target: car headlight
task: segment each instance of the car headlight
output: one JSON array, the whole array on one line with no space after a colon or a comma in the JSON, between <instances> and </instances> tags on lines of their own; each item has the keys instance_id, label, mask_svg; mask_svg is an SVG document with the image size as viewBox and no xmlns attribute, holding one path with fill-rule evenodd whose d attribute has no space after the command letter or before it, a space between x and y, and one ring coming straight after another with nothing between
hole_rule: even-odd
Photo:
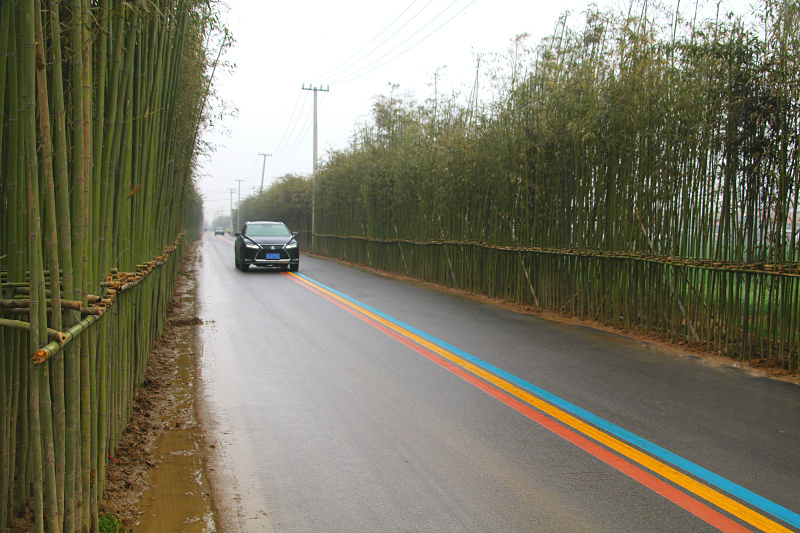
<instances>
[{"instance_id":1,"label":"car headlight","mask_svg":"<svg viewBox=\"0 0 800 533\"><path fill-rule=\"evenodd\" d=\"M292 241L285 245L285 249L293 249L298 247L298 243L296 241Z\"/></svg>"},{"instance_id":2,"label":"car headlight","mask_svg":"<svg viewBox=\"0 0 800 533\"><path fill-rule=\"evenodd\" d=\"M260 247L258 245L249 243L245 246L249 249L259 249Z\"/></svg>"}]
</instances>

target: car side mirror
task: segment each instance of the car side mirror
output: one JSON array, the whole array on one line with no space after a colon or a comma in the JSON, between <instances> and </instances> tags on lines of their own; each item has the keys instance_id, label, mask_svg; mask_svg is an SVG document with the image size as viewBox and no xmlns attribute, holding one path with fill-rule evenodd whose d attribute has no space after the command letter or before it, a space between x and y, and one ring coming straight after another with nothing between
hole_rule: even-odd
<instances>
[{"instance_id":1,"label":"car side mirror","mask_svg":"<svg viewBox=\"0 0 800 533\"><path fill-rule=\"evenodd\" d=\"M234 236L238 237L242 235L240 234L242 233L236 232L235 231Z\"/></svg>"},{"instance_id":2,"label":"car side mirror","mask_svg":"<svg viewBox=\"0 0 800 533\"><path fill-rule=\"evenodd\" d=\"M294 231L293 233L292 231L292 235L297 237L298 236L300 235L300 232Z\"/></svg>"}]
</instances>

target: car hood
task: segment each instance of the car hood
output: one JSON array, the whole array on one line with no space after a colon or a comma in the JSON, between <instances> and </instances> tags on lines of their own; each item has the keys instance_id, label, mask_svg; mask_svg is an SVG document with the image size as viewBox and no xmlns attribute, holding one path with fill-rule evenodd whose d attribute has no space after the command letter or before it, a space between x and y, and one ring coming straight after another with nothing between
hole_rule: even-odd
<instances>
[{"instance_id":1,"label":"car hood","mask_svg":"<svg viewBox=\"0 0 800 533\"><path fill-rule=\"evenodd\" d=\"M254 236L252 237L244 238L244 241L249 242L254 242L262 246L268 246L272 245L281 247L287 244L292 241L295 237L287 237L283 236L279 237L269 236Z\"/></svg>"}]
</instances>

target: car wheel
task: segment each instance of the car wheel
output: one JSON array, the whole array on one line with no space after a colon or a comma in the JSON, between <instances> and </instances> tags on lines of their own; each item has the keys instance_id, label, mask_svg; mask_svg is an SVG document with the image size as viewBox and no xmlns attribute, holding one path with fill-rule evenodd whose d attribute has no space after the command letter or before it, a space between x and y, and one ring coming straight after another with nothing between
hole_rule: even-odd
<instances>
[{"instance_id":1,"label":"car wheel","mask_svg":"<svg viewBox=\"0 0 800 533\"><path fill-rule=\"evenodd\" d=\"M294 263L289 265L289 271L296 272L299 270L299 261L298 263Z\"/></svg>"},{"instance_id":2,"label":"car wheel","mask_svg":"<svg viewBox=\"0 0 800 533\"><path fill-rule=\"evenodd\" d=\"M243 260L239 260L235 255L235 267L243 272L247 271L249 265L246 265Z\"/></svg>"}]
</instances>

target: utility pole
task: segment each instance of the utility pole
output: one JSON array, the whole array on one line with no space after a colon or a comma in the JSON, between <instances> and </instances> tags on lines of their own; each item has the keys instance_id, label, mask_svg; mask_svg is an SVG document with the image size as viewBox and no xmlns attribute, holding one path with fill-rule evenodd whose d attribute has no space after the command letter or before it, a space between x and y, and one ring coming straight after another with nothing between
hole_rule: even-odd
<instances>
[{"instance_id":1,"label":"utility pole","mask_svg":"<svg viewBox=\"0 0 800 533\"><path fill-rule=\"evenodd\" d=\"M235 191L236 190L231 188L229 190L231 194L230 207L230 225L233 226L233 220L232 216L233 208L233 195ZM232 228L235 233L236 229L237 228Z\"/></svg>"},{"instance_id":2,"label":"utility pole","mask_svg":"<svg viewBox=\"0 0 800 533\"><path fill-rule=\"evenodd\" d=\"M272 156L272 154L260 153L259 154L259 155L263 156L261 183L259 193L263 193L264 176L265 172L266 157Z\"/></svg>"},{"instance_id":3,"label":"utility pole","mask_svg":"<svg viewBox=\"0 0 800 533\"><path fill-rule=\"evenodd\" d=\"M241 182L245 180L243 179L236 179L235 181L239 182L238 188L237 211L237 222L235 231L238 231L240 227L240 214L241 206L240 208L241 196Z\"/></svg>"},{"instance_id":4,"label":"utility pole","mask_svg":"<svg viewBox=\"0 0 800 533\"><path fill-rule=\"evenodd\" d=\"M321 91L324 92L329 92L329 86L325 88L309 86L308 89L304 84L302 88L304 90L310 90L314 92L313 134L313 163L312 186L312 250L313 248L313 236L315 233L315 184L318 162L317 139L318 126L317 113L317 93Z\"/></svg>"}]
</instances>

